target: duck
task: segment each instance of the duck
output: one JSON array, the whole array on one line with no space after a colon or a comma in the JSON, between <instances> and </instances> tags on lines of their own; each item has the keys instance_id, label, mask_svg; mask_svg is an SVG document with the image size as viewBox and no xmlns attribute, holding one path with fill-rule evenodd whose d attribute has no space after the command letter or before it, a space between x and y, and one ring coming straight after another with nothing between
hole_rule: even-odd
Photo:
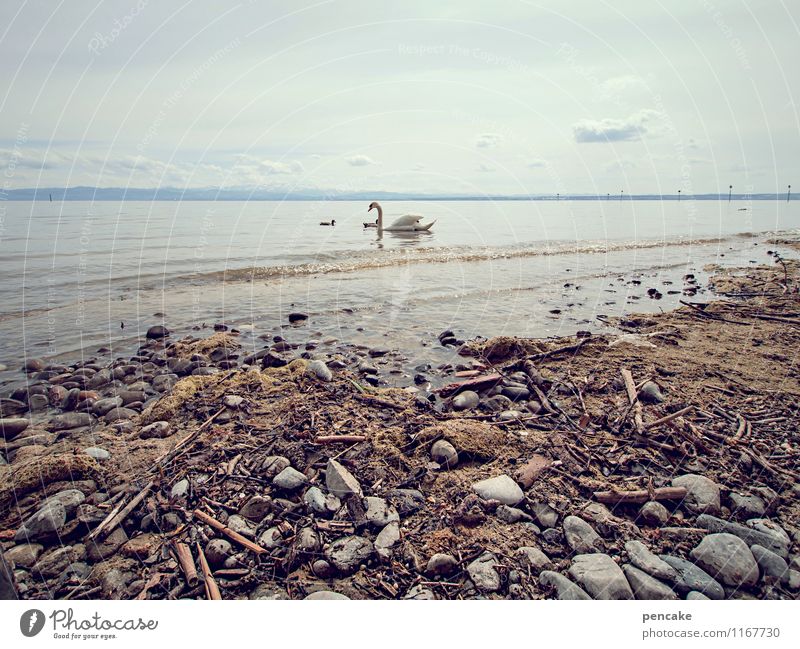
<instances>
[{"instance_id":1,"label":"duck","mask_svg":"<svg viewBox=\"0 0 800 649\"><path fill-rule=\"evenodd\" d=\"M335 224L336 222L334 218L333 220L320 222L319 226L335 226Z\"/></svg>"},{"instance_id":2,"label":"duck","mask_svg":"<svg viewBox=\"0 0 800 649\"><path fill-rule=\"evenodd\" d=\"M436 221L425 224L421 223L422 216L409 214L402 216L397 219L390 225L386 227L383 226L383 211L381 205L377 202L373 202L369 205L368 212L376 208L378 216L375 226L369 226L365 223L365 227L377 227L379 233L384 230L392 232L429 232Z\"/></svg>"},{"instance_id":3,"label":"duck","mask_svg":"<svg viewBox=\"0 0 800 649\"><path fill-rule=\"evenodd\" d=\"M378 228L378 220L374 221L376 222L364 222L363 224L364 228Z\"/></svg>"}]
</instances>

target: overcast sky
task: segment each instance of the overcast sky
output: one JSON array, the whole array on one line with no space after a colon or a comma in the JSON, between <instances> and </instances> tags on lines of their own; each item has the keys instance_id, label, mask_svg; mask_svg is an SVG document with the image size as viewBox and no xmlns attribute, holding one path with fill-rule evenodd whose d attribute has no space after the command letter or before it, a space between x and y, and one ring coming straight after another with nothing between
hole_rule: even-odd
<instances>
[{"instance_id":1,"label":"overcast sky","mask_svg":"<svg viewBox=\"0 0 800 649\"><path fill-rule=\"evenodd\" d=\"M29 2L3 0L0 9L0 158L3 187L70 186L318 188L335 193L366 190L491 194L697 191L773 192L800 181L800 62L800 3L777 0L632 2L578 1L529 2L517 0L438 2L323 1L159 2L152 0Z\"/></svg>"}]
</instances>

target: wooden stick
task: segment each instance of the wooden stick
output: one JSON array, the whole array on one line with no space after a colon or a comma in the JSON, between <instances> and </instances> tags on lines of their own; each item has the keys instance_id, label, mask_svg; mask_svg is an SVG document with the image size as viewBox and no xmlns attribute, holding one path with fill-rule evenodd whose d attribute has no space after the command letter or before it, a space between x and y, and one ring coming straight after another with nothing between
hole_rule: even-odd
<instances>
[{"instance_id":1,"label":"wooden stick","mask_svg":"<svg viewBox=\"0 0 800 649\"><path fill-rule=\"evenodd\" d=\"M222 600L222 597L218 587L211 573L207 560L199 543L196 543L196 547L200 563L206 593L208 600Z\"/></svg>"},{"instance_id":2,"label":"wooden stick","mask_svg":"<svg viewBox=\"0 0 800 649\"><path fill-rule=\"evenodd\" d=\"M192 555L189 546L182 542L175 541L172 546L181 568L183 572L188 586L193 588L198 580L198 576Z\"/></svg>"},{"instance_id":3,"label":"wooden stick","mask_svg":"<svg viewBox=\"0 0 800 649\"><path fill-rule=\"evenodd\" d=\"M564 353L575 352L579 351L583 345L591 339L589 338L581 338L577 344L566 346L540 353L527 356L526 360L534 361L547 359L547 358Z\"/></svg>"},{"instance_id":4,"label":"wooden stick","mask_svg":"<svg viewBox=\"0 0 800 649\"><path fill-rule=\"evenodd\" d=\"M157 458L150 469L151 472L157 469L163 462L177 454L178 451L187 444L206 428L221 414L228 409L224 406L216 412L201 424L199 428L183 438L171 449Z\"/></svg>"},{"instance_id":5,"label":"wooden stick","mask_svg":"<svg viewBox=\"0 0 800 649\"><path fill-rule=\"evenodd\" d=\"M637 393L631 372L625 368L620 369L625 385L628 398L630 403L633 407L634 411L634 421L637 433L642 434L645 429L642 414L642 406L638 399Z\"/></svg>"},{"instance_id":6,"label":"wooden stick","mask_svg":"<svg viewBox=\"0 0 800 649\"><path fill-rule=\"evenodd\" d=\"M314 443L321 444L350 443L357 443L366 441L367 437L362 435L330 435L326 436L320 436L314 439Z\"/></svg>"},{"instance_id":7,"label":"wooden stick","mask_svg":"<svg viewBox=\"0 0 800 649\"><path fill-rule=\"evenodd\" d=\"M256 554L263 554L268 552L266 549L252 542L244 537L240 534L230 529L223 524L199 509L195 509L193 513L194 516L228 537Z\"/></svg>"},{"instance_id":8,"label":"wooden stick","mask_svg":"<svg viewBox=\"0 0 800 649\"><path fill-rule=\"evenodd\" d=\"M694 409L694 405L690 405L675 412L665 416L650 423L646 425L645 429L649 430L686 414Z\"/></svg>"},{"instance_id":9,"label":"wooden stick","mask_svg":"<svg viewBox=\"0 0 800 649\"><path fill-rule=\"evenodd\" d=\"M151 481L120 511L115 515L116 508L108 515L94 531L89 534L89 539L94 539L102 535L106 535L115 529L118 525L122 523L133 510L144 498L152 487L154 483Z\"/></svg>"},{"instance_id":10,"label":"wooden stick","mask_svg":"<svg viewBox=\"0 0 800 649\"><path fill-rule=\"evenodd\" d=\"M663 487L650 490L639 490L622 492L613 490L593 492L594 498L599 502L605 504L642 504L650 501L671 500L681 500L687 496L687 489L682 487Z\"/></svg>"}]
</instances>

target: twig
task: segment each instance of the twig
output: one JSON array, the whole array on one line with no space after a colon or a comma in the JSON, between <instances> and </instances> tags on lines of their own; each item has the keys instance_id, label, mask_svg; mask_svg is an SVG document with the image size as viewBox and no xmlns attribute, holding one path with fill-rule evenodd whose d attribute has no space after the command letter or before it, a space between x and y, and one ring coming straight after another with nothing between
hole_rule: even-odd
<instances>
[{"instance_id":1,"label":"twig","mask_svg":"<svg viewBox=\"0 0 800 649\"><path fill-rule=\"evenodd\" d=\"M642 415L642 407L639 401L631 372L625 368L621 368L620 372L621 372L625 385L628 398L630 403L633 407L634 413L634 421L637 433L641 434L644 432L645 428Z\"/></svg>"},{"instance_id":2,"label":"twig","mask_svg":"<svg viewBox=\"0 0 800 649\"><path fill-rule=\"evenodd\" d=\"M198 580L196 569L189 546L182 542L175 541L172 547L185 577L188 587L194 587Z\"/></svg>"},{"instance_id":3,"label":"twig","mask_svg":"<svg viewBox=\"0 0 800 649\"><path fill-rule=\"evenodd\" d=\"M200 564L207 598L210 600L222 600L222 597L218 587L211 573L207 560L199 543L196 543L196 547L198 554Z\"/></svg>"},{"instance_id":4,"label":"twig","mask_svg":"<svg viewBox=\"0 0 800 649\"><path fill-rule=\"evenodd\" d=\"M138 504L143 500L153 485L153 481L150 481L122 510L115 514L116 508L103 520L99 526L89 534L89 539L94 539L102 535L106 535L122 523Z\"/></svg>"},{"instance_id":5,"label":"twig","mask_svg":"<svg viewBox=\"0 0 800 649\"><path fill-rule=\"evenodd\" d=\"M366 441L367 437L362 435L329 435L327 436L322 436L316 437L313 441L318 444L325 444L346 443L351 444Z\"/></svg>"},{"instance_id":6,"label":"twig","mask_svg":"<svg viewBox=\"0 0 800 649\"><path fill-rule=\"evenodd\" d=\"M605 504L642 504L650 501L671 500L681 500L687 496L687 489L682 487L663 487L650 490L645 489L625 492L615 490L594 492L593 496L599 502Z\"/></svg>"},{"instance_id":7,"label":"twig","mask_svg":"<svg viewBox=\"0 0 800 649\"><path fill-rule=\"evenodd\" d=\"M646 430L652 429L675 419L686 414L694 409L694 405L691 405L665 416L650 423L645 426Z\"/></svg>"},{"instance_id":8,"label":"twig","mask_svg":"<svg viewBox=\"0 0 800 649\"><path fill-rule=\"evenodd\" d=\"M195 509L193 515L197 518L246 548L257 554L263 554L268 552L266 549L250 541L238 533L230 529L223 524L199 509Z\"/></svg>"}]
</instances>

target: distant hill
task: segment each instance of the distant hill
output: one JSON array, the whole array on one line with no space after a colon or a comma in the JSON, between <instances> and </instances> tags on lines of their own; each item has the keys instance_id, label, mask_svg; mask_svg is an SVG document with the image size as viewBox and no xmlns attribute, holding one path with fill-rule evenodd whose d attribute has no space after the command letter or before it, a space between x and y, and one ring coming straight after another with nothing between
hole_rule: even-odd
<instances>
[{"instance_id":1,"label":"distant hill","mask_svg":"<svg viewBox=\"0 0 800 649\"><path fill-rule=\"evenodd\" d=\"M417 194L381 191L369 191L340 193L334 191L314 190L300 190L288 192L241 188L230 189L208 188L183 189L170 187L154 188L78 187L65 188L57 187L30 188L7 190L0 195L0 200L29 201L96 201L259 201L318 201L322 200L339 201L369 200L466 201L512 201L587 200L591 201L608 200L728 200L728 194L711 193L690 195L626 194L621 198L619 194L604 195L574 194L557 195L549 194L480 196L463 194ZM785 200L787 195L783 193L733 194L731 200Z\"/></svg>"}]
</instances>

